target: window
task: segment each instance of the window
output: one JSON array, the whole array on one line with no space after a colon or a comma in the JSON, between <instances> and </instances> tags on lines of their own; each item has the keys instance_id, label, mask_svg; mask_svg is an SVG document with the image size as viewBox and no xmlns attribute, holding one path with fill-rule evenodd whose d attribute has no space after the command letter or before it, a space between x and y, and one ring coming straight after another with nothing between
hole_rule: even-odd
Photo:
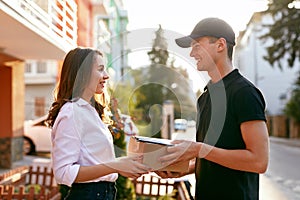
<instances>
[{"instance_id":1,"label":"window","mask_svg":"<svg viewBox=\"0 0 300 200\"><path fill-rule=\"evenodd\" d=\"M25 73L31 73L32 71L32 67L31 63L25 63Z\"/></svg>"},{"instance_id":2,"label":"window","mask_svg":"<svg viewBox=\"0 0 300 200\"><path fill-rule=\"evenodd\" d=\"M37 62L37 73L46 73L47 71L47 67L46 62Z\"/></svg>"},{"instance_id":3,"label":"window","mask_svg":"<svg viewBox=\"0 0 300 200\"><path fill-rule=\"evenodd\" d=\"M35 102L34 106L35 112L35 116L39 117L45 115L45 97L35 97Z\"/></svg>"}]
</instances>

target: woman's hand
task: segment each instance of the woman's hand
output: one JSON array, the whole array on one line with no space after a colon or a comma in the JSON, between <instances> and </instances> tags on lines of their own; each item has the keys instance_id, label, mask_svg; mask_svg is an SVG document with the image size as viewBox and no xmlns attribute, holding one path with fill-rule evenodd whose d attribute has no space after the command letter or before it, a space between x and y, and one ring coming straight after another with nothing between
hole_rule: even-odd
<instances>
[{"instance_id":1,"label":"woman's hand","mask_svg":"<svg viewBox=\"0 0 300 200\"><path fill-rule=\"evenodd\" d=\"M143 156L139 155L140 156L127 156L116 158L115 163L114 161L111 165L112 168L116 169L119 174L126 177L135 179L146 173L150 172L152 169L149 167L143 164L142 165Z\"/></svg>"}]
</instances>

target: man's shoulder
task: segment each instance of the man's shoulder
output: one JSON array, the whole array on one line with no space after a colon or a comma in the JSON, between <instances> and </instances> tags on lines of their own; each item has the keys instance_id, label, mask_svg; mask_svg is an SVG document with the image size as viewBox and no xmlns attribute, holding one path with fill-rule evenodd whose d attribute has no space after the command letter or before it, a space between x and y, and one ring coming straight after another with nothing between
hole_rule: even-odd
<instances>
[{"instance_id":1,"label":"man's shoulder","mask_svg":"<svg viewBox=\"0 0 300 200\"><path fill-rule=\"evenodd\" d=\"M239 73L238 72L235 76L235 78L231 83L229 89L231 90L235 90L237 91L243 88L249 87L250 88L256 88L256 86L247 78L241 74Z\"/></svg>"}]
</instances>

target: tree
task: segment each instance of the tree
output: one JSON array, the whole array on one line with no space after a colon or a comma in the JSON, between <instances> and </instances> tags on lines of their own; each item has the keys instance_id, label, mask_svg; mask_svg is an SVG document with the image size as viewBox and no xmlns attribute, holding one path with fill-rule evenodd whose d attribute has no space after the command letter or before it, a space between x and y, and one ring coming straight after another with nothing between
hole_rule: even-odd
<instances>
[{"instance_id":1,"label":"tree","mask_svg":"<svg viewBox=\"0 0 300 200\"><path fill-rule=\"evenodd\" d=\"M268 33L264 34L261 39L271 38L274 42L271 46L267 47L267 54L263 59L267 60L273 67L276 62L281 69L282 67L282 62L285 62L284 58L287 56L287 60L289 67L293 67L296 59L300 60L300 9L297 9L296 3L300 3L295 0L269 0L269 6L265 13L269 14L273 17L274 23L270 25L264 25L269 28Z\"/></svg>"},{"instance_id":2,"label":"tree","mask_svg":"<svg viewBox=\"0 0 300 200\"><path fill-rule=\"evenodd\" d=\"M159 25L159 29L155 32L156 36L153 43L152 49L148 54L151 61L152 65L157 64L166 65L169 57L169 54L167 48L167 42L163 35L164 33L163 28L162 30L161 25Z\"/></svg>"},{"instance_id":3,"label":"tree","mask_svg":"<svg viewBox=\"0 0 300 200\"><path fill-rule=\"evenodd\" d=\"M139 109L143 114L143 118L147 123L151 123L151 134L155 137L160 137L160 133L158 127L160 128L163 121L159 120L162 114L159 105L163 105L164 101L168 100L172 100L174 104L174 112L175 118L189 118L193 119L195 115L195 104L189 94L193 93L189 81L189 77L186 69L174 66L174 58L169 58L168 46L166 38L164 36L164 31L160 25L158 29L155 33L155 37L153 41L152 49L147 53L151 62L149 67L139 69L139 75L135 74L136 83L142 83L141 85L137 85L133 95L131 96L130 103L135 105L135 109ZM186 111L184 116L182 116L184 110Z\"/></svg>"}]
</instances>

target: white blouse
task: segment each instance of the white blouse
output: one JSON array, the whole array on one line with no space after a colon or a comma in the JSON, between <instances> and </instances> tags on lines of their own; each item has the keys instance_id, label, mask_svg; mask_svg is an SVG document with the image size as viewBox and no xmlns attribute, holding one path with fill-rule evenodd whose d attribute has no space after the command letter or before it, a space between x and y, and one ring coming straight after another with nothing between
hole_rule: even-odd
<instances>
[{"instance_id":1,"label":"white blouse","mask_svg":"<svg viewBox=\"0 0 300 200\"><path fill-rule=\"evenodd\" d=\"M94 107L81 98L74 102L68 102L63 105L56 119L52 129L52 166L56 183L71 186L77 176L80 166L90 166L108 162L114 160L115 156L112 136L106 124L103 123ZM101 177L87 182L107 181L114 182L118 176L117 172Z\"/></svg>"}]
</instances>

